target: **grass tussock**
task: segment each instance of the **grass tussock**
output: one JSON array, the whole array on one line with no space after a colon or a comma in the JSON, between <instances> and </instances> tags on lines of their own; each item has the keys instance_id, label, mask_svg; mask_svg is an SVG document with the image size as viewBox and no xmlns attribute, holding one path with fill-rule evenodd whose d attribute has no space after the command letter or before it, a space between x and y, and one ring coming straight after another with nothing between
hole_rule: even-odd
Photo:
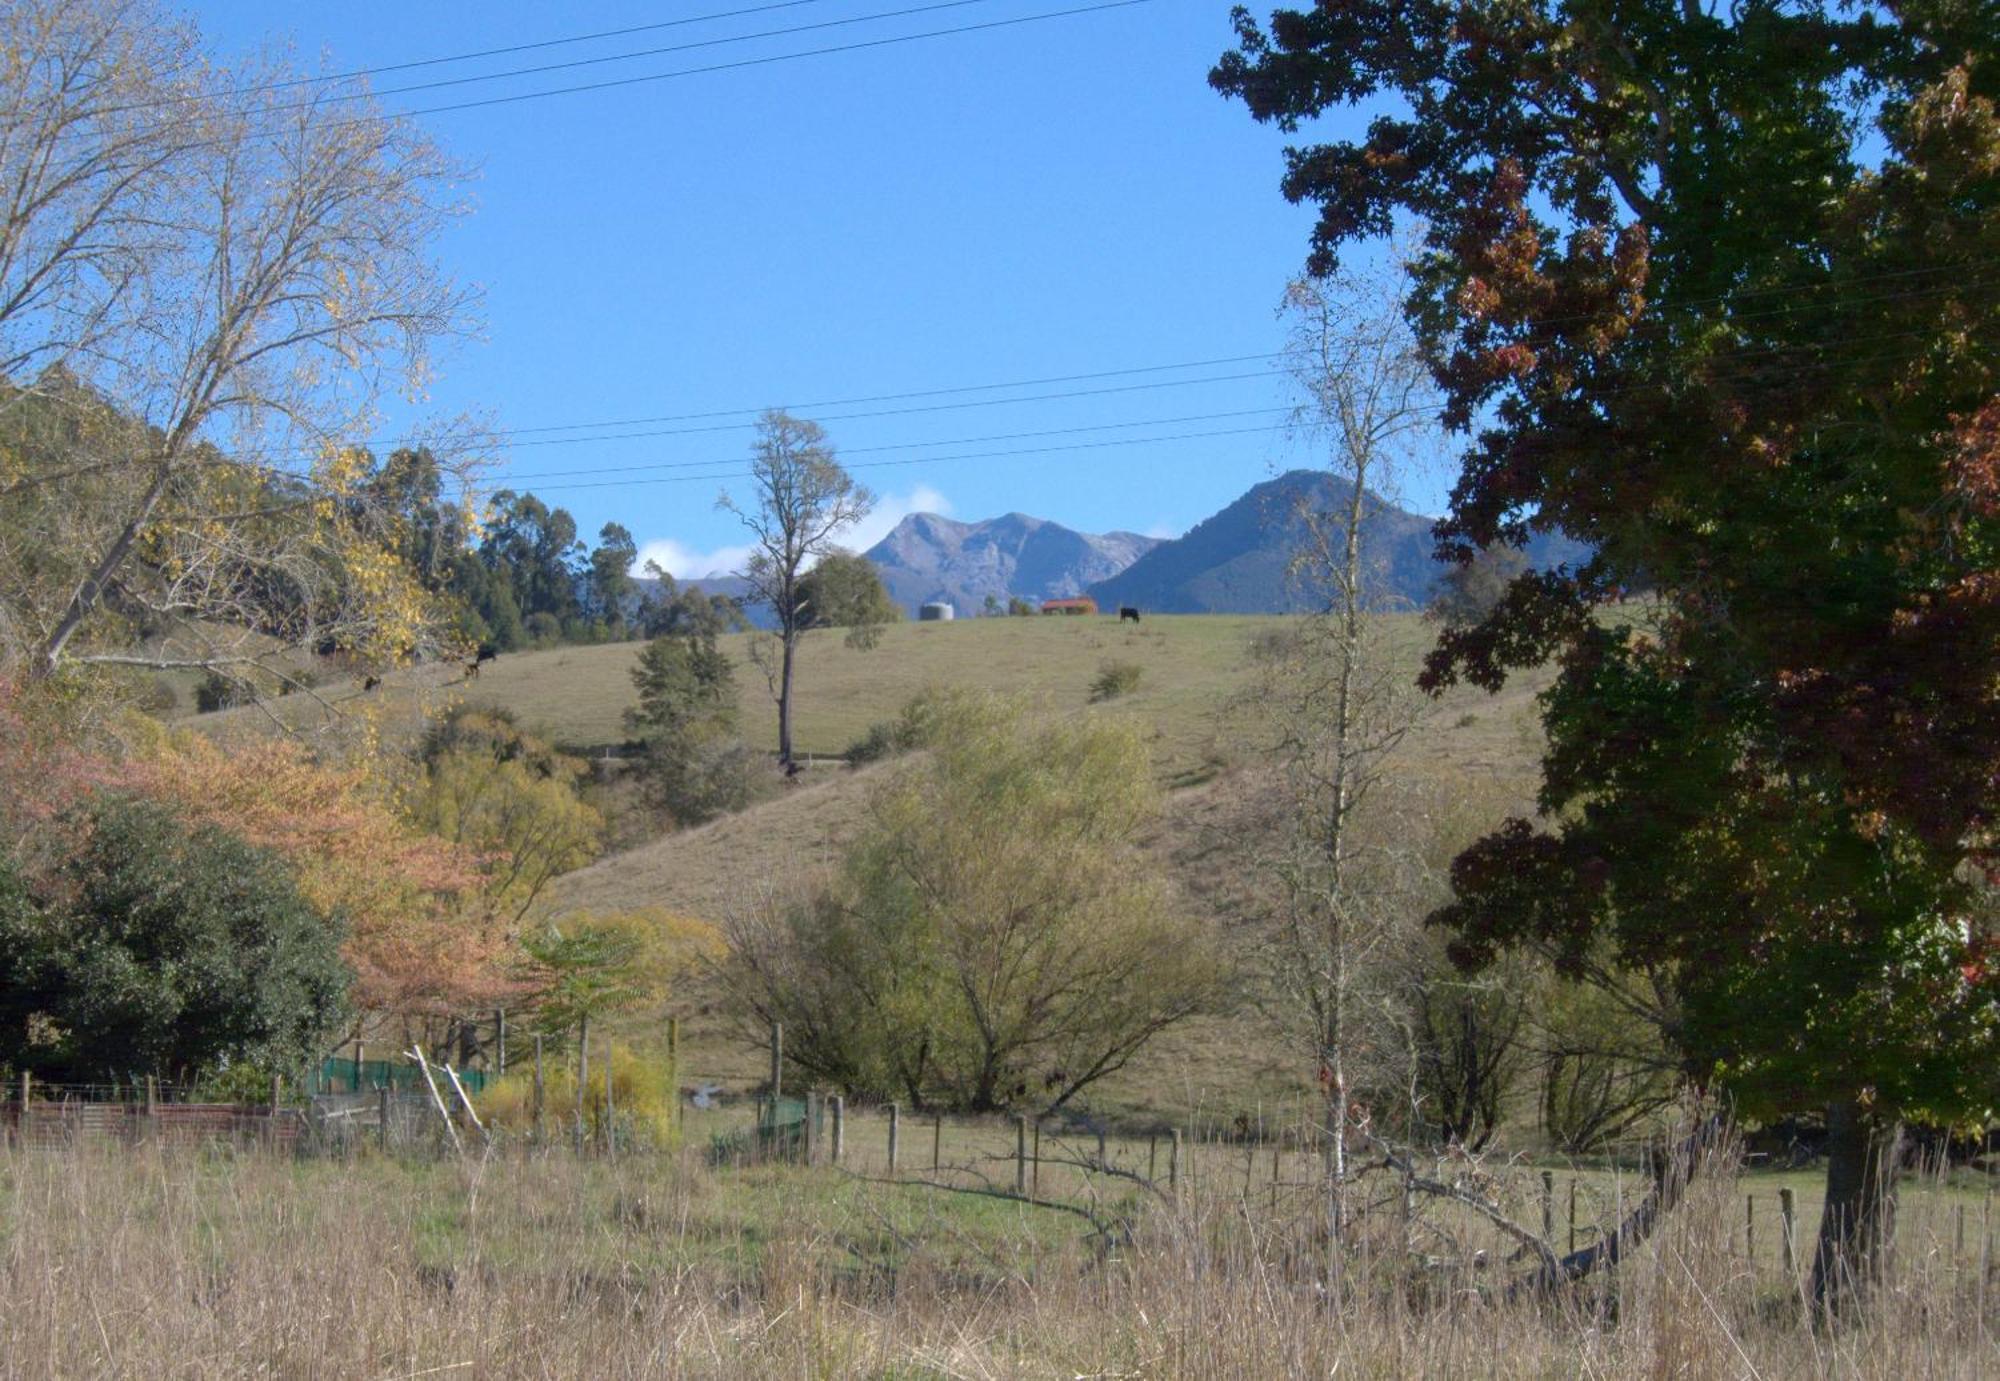
<instances>
[{"instance_id":1,"label":"grass tussock","mask_svg":"<svg viewBox=\"0 0 2000 1381\"><path fill-rule=\"evenodd\" d=\"M1735 1183L1711 1181L1621 1271L1614 1288L1550 1302L1505 1302L1492 1287L1517 1267L1391 1269L1364 1250L1330 1289L1313 1206L1272 1214L1219 1188L1169 1204L1128 1202L1129 1230L1103 1237L1072 1214L818 1169L705 1170L696 1155L603 1162L558 1155L444 1163L292 1161L261 1155L109 1149L0 1154L0 1370L11 1376L469 1375L488 1376L1200 1376L1655 1377L1989 1376L1999 1368L1992 1283L1909 1228L1881 1302L1865 1321L1817 1331L1805 1323L1795 1287L1731 1252Z\"/></svg>"}]
</instances>

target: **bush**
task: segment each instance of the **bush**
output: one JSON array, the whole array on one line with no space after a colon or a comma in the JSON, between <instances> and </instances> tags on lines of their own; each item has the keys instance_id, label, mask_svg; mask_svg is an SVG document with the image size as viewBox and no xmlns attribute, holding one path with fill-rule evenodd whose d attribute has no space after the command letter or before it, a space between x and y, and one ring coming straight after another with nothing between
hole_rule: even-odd
<instances>
[{"instance_id":1,"label":"bush","mask_svg":"<svg viewBox=\"0 0 2000 1381\"><path fill-rule=\"evenodd\" d=\"M624 1043L612 1044L611 1092L618 1139L656 1147L677 1145L678 1076L672 1064L662 1054L642 1054ZM522 1134L534 1129L533 1073L531 1069L511 1071L505 1078L490 1084L474 1102L483 1122ZM573 1051L565 1060L544 1063L544 1129L549 1132L567 1131L574 1126L577 1083ZM584 1098L586 1135L602 1137L605 1080L601 1044L594 1049Z\"/></svg>"},{"instance_id":2,"label":"bush","mask_svg":"<svg viewBox=\"0 0 2000 1381\"><path fill-rule=\"evenodd\" d=\"M838 875L817 896L737 921L723 975L740 1014L755 1026L782 1021L794 1063L849 1093L982 1111L1034 1101L1056 1108L1126 1061L1158 1032L1204 1009L1214 998L1224 970L1207 926L1178 912L1134 841L1158 809L1152 770L1138 729L1109 718L1052 716L994 697L955 693L929 701L926 754L883 783Z\"/></svg>"},{"instance_id":3,"label":"bush","mask_svg":"<svg viewBox=\"0 0 2000 1381\"><path fill-rule=\"evenodd\" d=\"M940 716L956 701L959 693L937 688L928 688L908 701L895 719L877 722L847 748L844 756L850 767L857 767L918 750L930 745Z\"/></svg>"},{"instance_id":4,"label":"bush","mask_svg":"<svg viewBox=\"0 0 2000 1381\"><path fill-rule=\"evenodd\" d=\"M198 713L211 713L249 703L252 697L247 687L237 680L211 669L205 673L195 690L195 704Z\"/></svg>"},{"instance_id":5,"label":"bush","mask_svg":"<svg viewBox=\"0 0 2000 1381\"><path fill-rule=\"evenodd\" d=\"M36 905L16 882L0 892L0 1062L68 1079L98 1079L146 1070L181 1078L238 1062L285 1070L302 1068L343 1020L352 975L340 954L343 926L308 904L281 858L211 826L191 826L163 804L136 798L104 797L71 821L81 840L62 872L55 898Z\"/></svg>"},{"instance_id":6,"label":"bush","mask_svg":"<svg viewBox=\"0 0 2000 1381\"><path fill-rule=\"evenodd\" d=\"M1142 678L1143 670L1138 664L1124 661L1108 661L1103 663L1091 686L1089 699L1093 703L1105 702L1129 693L1137 688Z\"/></svg>"}]
</instances>

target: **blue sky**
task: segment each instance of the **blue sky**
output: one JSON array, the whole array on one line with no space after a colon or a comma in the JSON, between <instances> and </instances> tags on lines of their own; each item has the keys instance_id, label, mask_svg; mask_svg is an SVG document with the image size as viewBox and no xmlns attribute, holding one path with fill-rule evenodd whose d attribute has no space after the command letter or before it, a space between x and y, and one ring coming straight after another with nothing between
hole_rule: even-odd
<instances>
[{"instance_id":1,"label":"blue sky","mask_svg":"<svg viewBox=\"0 0 2000 1381\"><path fill-rule=\"evenodd\" d=\"M1274 472L1312 459L1281 425L1289 392L1265 356L1283 344L1274 304L1302 260L1311 216L1278 195L1283 139L1207 89L1205 71L1231 39L1225 0L1154 0L1134 7L421 118L449 151L478 168L472 210L439 246L446 268L486 290L484 337L447 353L431 405L484 413L498 429L542 429L514 437L495 476L569 508L587 535L616 520L680 575L729 566L742 533L714 503L748 450L750 412L695 421L572 426L785 406L818 419L882 504L856 546L918 508L975 520L1017 509L1086 529L1178 533ZM287 40L305 61L342 71L741 9L757 0L551 7L503 3L216 3L192 9L218 55ZM927 13L385 99L406 109L1048 13L1090 0L978 0ZM758 14L377 77L380 88L879 14L924 0L815 0ZM1430 512L1441 505L1442 476L1405 487L1405 502ZM1006 389L972 387L1046 378L1067 381ZM835 406L899 393L929 396Z\"/></svg>"}]
</instances>

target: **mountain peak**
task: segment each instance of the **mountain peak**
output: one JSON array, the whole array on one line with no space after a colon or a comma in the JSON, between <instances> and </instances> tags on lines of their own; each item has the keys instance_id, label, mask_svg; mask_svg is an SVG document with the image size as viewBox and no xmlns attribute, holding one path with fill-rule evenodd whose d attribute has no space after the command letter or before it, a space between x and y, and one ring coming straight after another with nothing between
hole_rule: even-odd
<instances>
[{"instance_id":1,"label":"mountain peak","mask_svg":"<svg viewBox=\"0 0 2000 1381\"><path fill-rule=\"evenodd\" d=\"M930 514L910 514L864 555L877 566L891 595L908 609L932 601L948 601L967 614L979 609L989 595L1003 603L1012 596L1038 600L1079 594L1087 585L1117 574L1157 543L1152 539L1126 533L1098 535L1078 532L1051 521L1016 511L979 522L964 522Z\"/></svg>"}]
</instances>

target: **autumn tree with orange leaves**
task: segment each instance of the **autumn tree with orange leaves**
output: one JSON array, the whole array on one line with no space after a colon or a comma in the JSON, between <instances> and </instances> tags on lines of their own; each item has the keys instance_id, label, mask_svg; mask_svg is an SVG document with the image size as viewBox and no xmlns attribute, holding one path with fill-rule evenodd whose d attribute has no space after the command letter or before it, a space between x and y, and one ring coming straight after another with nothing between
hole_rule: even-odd
<instances>
[{"instance_id":1,"label":"autumn tree with orange leaves","mask_svg":"<svg viewBox=\"0 0 2000 1381\"><path fill-rule=\"evenodd\" d=\"M1291 149L1282 190L1318 207L1314 269L1413 219L1425 240L1406 308L1467 447L1438 548L1461 565L1541 529L1584 540L1596 554L1577 568L1519 575L1489 615L1443 633L1423 682L1498 687L1512 671L1553 661L1539 818L1509 820L1457 859L1453 901L1439 913L1463 965L1480 968L1510 946L1544 951L1569 973L1661 973L1676 1002L1669 1024L1692 1080L1728 1090L1752 1116L1823 1109L1830 1135L1826 1207L1815 1257L1815 1297L1832 1309L1865 1295L1891 1230L1894 1154L1903 1120L1983 1124L2000 1108L2000 975L1993 962L2000 778L2000 29L1992 3L1748 4L1329 0L1258 23L1246 10L1211 82L1287 132L1347 105L1374 116L1359 138ZM1649 628L1620 596L1638 586L1656 592Z\"/></svg>"}]
</instances>

